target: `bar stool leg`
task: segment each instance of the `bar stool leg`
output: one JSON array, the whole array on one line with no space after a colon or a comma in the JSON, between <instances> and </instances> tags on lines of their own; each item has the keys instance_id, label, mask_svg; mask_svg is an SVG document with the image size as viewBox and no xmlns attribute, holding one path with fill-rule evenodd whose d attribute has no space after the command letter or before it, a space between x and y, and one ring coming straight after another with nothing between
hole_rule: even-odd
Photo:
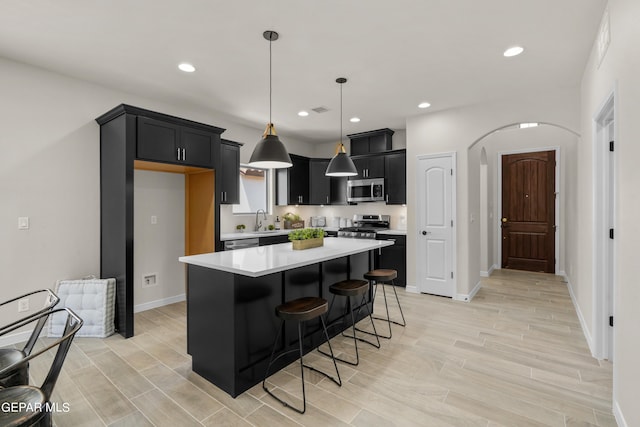
<instances>
[{"instance_id":1,"label":"bar stool leg","mask_svg":"<svg viewBox=\"0 0 640 427\"><path fill-rule=\"evenodd\" d=\"M348 302L350 315L352 322L352 331L353 335L349 335L342 331L342 335L345 337L354 339L354 344L356 356L356 362L349 361L345 359L336 356L334 357L318 348L318 352L324 355L333 357L335 364L335 360L354 366L358 366L359 362L359 353L357 341L361 341L369 344L377 348L380 348L380 344L371 313L371 312L366 304L366 297L363 295L362 301L366 307L369 314L369 316L374 332L362 331L355 327L355 319L359 314L361 306L354 317L352 301L350 296L346 297ZM376 336L377 344L374 343L356 336L356 330ZM333 295L330 307L332 306L336 295ZM341 323L344 324L344 317ZM330 308L327 314L327 316L330 312ZM329 339L327 335L327 343Z\"/></svg>"},{"instance_id":2,"label":"bar stool leg","mask_svg":"<svg viewBox=\"0 0 640 427\"><path fill-rule=\"evenodd\" d=\"M398 307L401 314L402 319L402 323L401 323L391 320L391 322L404 327L406 326L406 322L403 313L399 300L396 290L396 287L393 280L392 280L391 284L393 289Z\"/></svg>"},{"instance_id":3,"label":"bar stool leg","mask_svg":"<svg viewBox=\"0 0 640 427\"><path fill-rule=\"evenodd\" d=\"M373 316L374 319L387 321L389 330L389 334L387 336L383 335L379 336L389 340L392 336L391 323L397 324L397 325L405 327L406 326L406 322L397 293L393 279L390 284L392 286L395 297L402 319L402 323L395 321L390 319L387 300L385 287L386 283L382 282L378 283L377 281L375 282L374 293L374 299L377 292L377 286L380 285L382 286L383 293L385 304L386 318Z\"/></svg>"}]
</instances>

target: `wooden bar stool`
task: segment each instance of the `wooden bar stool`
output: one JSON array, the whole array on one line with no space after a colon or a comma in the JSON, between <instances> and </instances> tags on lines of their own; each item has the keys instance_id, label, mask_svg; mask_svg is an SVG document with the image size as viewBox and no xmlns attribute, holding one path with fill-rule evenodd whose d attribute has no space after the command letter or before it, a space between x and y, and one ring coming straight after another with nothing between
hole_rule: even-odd
<instances>
[{"instance_id":1,"label":"wooden bar stool","mask_svg":"<svg viewBox=\"0 0 640 427\"><path fill-rule=\"evenodd\" d=\"M398 297L395 288L394 280L397 276L397 271L392 269L375 269L364 274L364 278L370 281L373 281L376 286L374 290L374 300L377 290L377 285L381 283L383 292L386 312L386 318L373 316L374 319L383 320L387 320L389 331L389 336L378 335L383 338L390 339L392 335L391 324L392 323L405 327L406 323ZM385 284L390 284L394 292L396 301L402 317L402 323L390 319L388 306L385 288ZM366 331L360 331L367 333L372 334Z\"/></svg>"},{"instance_id":2,"label":"wooden bar stool","mask_svg":"<svg viewBox=\"0 0 640 427\"><path fill-rule=\"evenodd\" d=\"M366 295L370 287L369 282L362 280L344 280L331 285L329 290L332 294L332 298L328 313L330 313L334 303L336 295L341 296L346 296L352 323L352 336L346 335L343 330L342 335L346 337L354 339L356 361L352 362L338 357L334 358L340 361L355 366L359 365L359 357L357 341L361 341L380 349L380 342L376 331L371 312L366 302ZM359 313L363 305L366 307L373 329L377 343L372 342L356 336L355 319ZM357 296L362 296L360 304L356 316L354 316L353 309L352 297L357 300ZM331 356L319 348L318 351L327 356ZM344 316L341 323L344 325Z\"/></svg>"},{"instance_id":3,"label":"wooden bar stool","mask_svg":"<svg viewBox=\"0 0 640 427\"><path fill-rule=\"evenodd\" d=\"M324 319L322 315L327 312L327 300L317 297L305 297L286 302L276 307L275 313L281 320L279 331L275 340L270 360L262 384L263 389L270 395L285 406L290 408L301 414L305 413L306 409L306 400L304 378L304 369L305 367L322 375L330 379L339 386L341 386L341 379L333 353ZM300 364L302 383L303 405L302 411L276 396L266 387L265 383L268 376L271 365L280 358L295 351L299 351ZM313 367L304 364L303 359L303 345L302 322L317 318L320 317L324 333L327 340L337 376L337 380L329 375ZM299 344L298 349L291 349L280 354L274 359L275 352L280 338L284 323L286 320L298 322L298 334Z\"/></svg>"}]
</instances>

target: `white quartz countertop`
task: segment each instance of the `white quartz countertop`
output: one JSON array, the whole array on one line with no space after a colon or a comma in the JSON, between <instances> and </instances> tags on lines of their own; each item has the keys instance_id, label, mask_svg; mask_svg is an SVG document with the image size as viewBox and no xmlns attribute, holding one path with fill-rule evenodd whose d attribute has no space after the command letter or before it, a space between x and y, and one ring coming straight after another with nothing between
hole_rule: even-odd
<instances>
[{"instance_id":1,"label":"white quartz countertop","mask_svg":"<svg viewBox=\"0 0 640 427\"><path fill-rule=\"evenodd\" d=\"M255 238L274 236L281 235L286 235L295 230L289 229L283 229L279 230L267 231L262 231L258 232L248 231L240 233L222 233L220 239L221 241L236 240ZM338 228L332 227L321 227L326 231L338 231Z\"/></svg>"},{"instance_id":2,"label":"white quartz countertop","mask_svg":"<svg viewBox=\"0 0 640 427\"><path fill-rule=\"evenodd\" d=\"M377 231L376 235L377 234L386 235L406 235L408 231L404 230L394 229L390 229L388 230Z\"/></svg>"},{"instance_id":3,"label":"white quartz countertop","mask_svg":"<svg viewBox=\"0 0 640 427\"><path fill-rule=\"evenodd\" d=\"M227 251L180 257L179 261L185 263L228 272L253 277L257 277L300 267L384 247L393 245L393 241L383 240L360 239L328 237L324 239L324 246L303 250L293 250L291 243L286 243Z\"/></svg>"}]
</instances>

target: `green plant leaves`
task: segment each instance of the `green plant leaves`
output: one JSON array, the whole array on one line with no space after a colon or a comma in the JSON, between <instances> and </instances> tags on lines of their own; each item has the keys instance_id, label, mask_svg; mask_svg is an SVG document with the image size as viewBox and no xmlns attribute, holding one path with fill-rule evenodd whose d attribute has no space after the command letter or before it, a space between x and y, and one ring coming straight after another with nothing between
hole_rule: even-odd
<instances>
[{"instance_id":1,"label":"green plant leaves","mask_svg":"<svg viewBox=\"0 0 640 427\"><path fill-rule=\"evenodd\" d=\"M288 238L290 241L299 240L304 240L316 238L320 238L324 237L324 230L320 228L304 228L302 229L298 229L293 231L289 233Z\"/></svg>"}]
</instances>

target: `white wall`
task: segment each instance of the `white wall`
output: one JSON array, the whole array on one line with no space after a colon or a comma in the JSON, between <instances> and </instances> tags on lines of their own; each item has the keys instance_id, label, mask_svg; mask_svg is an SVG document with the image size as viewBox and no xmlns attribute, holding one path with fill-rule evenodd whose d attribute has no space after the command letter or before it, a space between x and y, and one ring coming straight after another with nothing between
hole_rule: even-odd
<instances>
[{"instance_id":1,"label":"white wall","mask_svg":"<svg viewBox=\"0 0 640 427\"><path fill-rule=\"evenodd\" d=\"M177 258L184 255L185 241L185 178L183 174L137 170L134 173L134 298L135 312L184 299L185 295L185 278L184 267ZM142 275L156 274L157 281L155 286L147 287L143 286ZM151 216L156 216L156 224L152 224Z\"/></svg>"},{"instance_id":2,"label":"white wall","mask_svg":"<svg viewBox=\"0 0 640 427\"><path fill-rule=\"evenodd\" d=\"M167 104L67 77L38 68L0 58L0 130L0 146L3 154L0 158L0 266L3 276L0 286L0 300L45 287L52 287L57 279L77 278L91 274L100 275L99 127L94 119L119 104L124 103L225 128L224 138L246 143L241 150L241 161L247 161L263 130L246 127L219 113L187 105ZM290 152L311 155L313 151L311 145L281 136ZM17 230L18 216L30 216L31 229ZM175 214L184 212L184 201L175 206ZM134 303L141 304L151 301L139 300L136 294ZM152 302L157 296L148 295ZM184 245L183 238L177 245Z\"/></svg>"},{"instance_id":3,"label":"white wall","mask_svg":"<svg viewBox=\"0 0 640 427\"><path fill-rule=\"evenodd\" d=\"M480 262L474 264L473 270L469 269L471 256L479 259L479 252L471 252L469 227L468 148L476 141L491 132L506 125L523 122L542 122L553 123L574 130L579 129L579 97L577 88L542 93L525 99L509 99L486 104L442 111L407 119L407 192L408 235L407 239L408 249L407 267L409 285L416 285L416 254L417 234L410 231L416 229L416 184L415 179L416 159L418 155L448 152L457 152L457 215L455 219L457 226L457 255L456 278L458 294L469 294L477 280Z\"/></svg>"},{"instance_id":4,"label":"white wall","mask_svg":"<svg viewBox=\"0 0 640 427\"><path fill-rule=\"evenodd\" d=\"M619 425L634 426L640 425L640 408L637 404L638 385L640 381L640 341L637 330L640 323L640 287L638 283L640 268L637 255L640 238L640 197L638 197L640 145L640 131L637 126L640 115L640 31L640 3L636 0L610 0L609 5L611 36L611 44L602 63L598 66L595 44L590 59L586 66L582 82L581 132L585 143L578 146L578 185L583 187L578 193L577 209L580 213L578 226L585 230L593 230L593 199L589 190L593 183L593 118L612 91L616 89L616 115L617 199L616 238L614 242L616 249L615 281L614 376L614 412L618 418ZM593 248L589 238L584 246L577 247L578 263L574 284L579 292L578 299L580 306L590 300L593 281Z\"/></svg>"}]
</instances>

